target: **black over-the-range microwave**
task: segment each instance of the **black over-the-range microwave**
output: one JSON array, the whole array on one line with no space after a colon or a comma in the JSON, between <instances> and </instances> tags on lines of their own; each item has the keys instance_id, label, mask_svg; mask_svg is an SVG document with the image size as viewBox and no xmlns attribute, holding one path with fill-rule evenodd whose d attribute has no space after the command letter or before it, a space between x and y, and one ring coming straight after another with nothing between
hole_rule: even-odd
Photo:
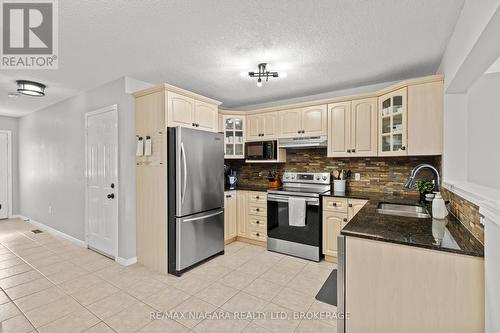
<instances>
[{"instance_id":1,"label":"black over-the-range microwave","mask_svg":"<svg viewBox=\"0 0 500 333\"><path fill-rule=\"evenodd\" d=\"M246 156L246 160L277 160L278 148L277 140L272 140L268 141L247 142L245 145Z\"/></svg>"}]
</instances>

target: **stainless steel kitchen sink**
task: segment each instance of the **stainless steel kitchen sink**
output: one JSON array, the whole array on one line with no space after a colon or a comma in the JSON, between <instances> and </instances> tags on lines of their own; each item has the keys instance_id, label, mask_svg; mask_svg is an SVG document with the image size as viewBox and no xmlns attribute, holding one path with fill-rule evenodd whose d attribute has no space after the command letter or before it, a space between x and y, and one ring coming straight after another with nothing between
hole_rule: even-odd
<instances>
[{"instance_id":1,"label":"stainless steel kitchen sink","mask_svg":"<svg viewBox=\"0 0 500 333\"><path fill-rule=\"evenodd\" d=\"M425 208L417 205L394 204L390 203L379 203L378 207L376 211L381 214L390 215L410 217L421 218L429 218L431 217Z\"/></svg>"}]
</instances>

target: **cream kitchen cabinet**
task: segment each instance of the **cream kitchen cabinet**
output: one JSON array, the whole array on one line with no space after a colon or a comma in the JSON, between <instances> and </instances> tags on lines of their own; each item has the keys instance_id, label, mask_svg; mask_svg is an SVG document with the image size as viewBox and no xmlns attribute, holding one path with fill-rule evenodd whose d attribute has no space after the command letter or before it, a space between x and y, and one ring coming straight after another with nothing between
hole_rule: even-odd
<instances>
[{"instance_id":1,"label":"cream kitchen cabinet","mask_svg":"<svg viewBox=\"0 0 500 333\"><path fill-rule=\"evenodd\" d=\"M379 97L379 124L378 147L378 156L400 156L408 154L407 145L407 86ZM421 135L425 135L425 131L419 134Z\"/></svg>"},{"instance_id":2,"label":"cream kitchen cabinet","mask_svg":"<svg viewBox=\"0 0 500 333\"><path fill-rule=\"evenodd\" d=\"M252 141L271 140L277 138L278 126L278 114L275 112L270 112L266 113L249 115L247 117L247 128L246 137L248 141Z\"/></svg>"},{"instance_id":3,"label":"cream kitchen cabinet","mask_svg":"<svg viewBox=\"0 0 500 333\"><path fill-rule=\"evenodd\" d=\"M407 110L408 131L407 135L408 145L407 150L409 155L413 156L422 155L442 155L443 149L443 81L425 83L408 86L408 112Z\"/></svg>"},{"instance_id":4,"label":"cream kitchen cabinet","mask_svg":"<svg viewBox=\"0 0 500 333\"><path fill-rule=\"evenodd\" d=\"M236 239L258 245L265 246L267 239L267 193L265 192L236 190L238 191L225 192L225 238L226 244L231 242ZM233 218L235 222L234 225L227 225Z\"/></svg>"},{"instance_id":5,"label":"cream kitchen cabinet","mask_svg":"<svg viewBox=\"0 0 500 333\"><path fill-rule=\"evenodd\" d=\"M328 105L328 157L364 157L377 156L377 98L368 98L357 100L337 103Z\"/></svg>"},{"instance_id":6,"label":"cream kitchen cabinet","mask_svg":"<svg viewBox=\"0 0 500 333\"><path fill-rule=\"evenodd\" d=\"M245 120L245 116L223 116L224 136L224 158L231 159L242 159L245 157L244 146Z\"/></svg>"},{"instance_id":7,"label":"cream kitchen cabinet","mask_svg":"<svg viewBox=\"0 0 500 333\"><path fill-rule=\"evenodd\" d=\"M325 260L330 261L335 261L337 256L337 237L339 236L342 229L362 208L367 202L367 200L335 197L323 197L323 253L325 256Z\"/></svg>"},{"instance_id":8,"label":"cream kitchen cabinet","mask_svg":"<svg viewBox=\"0 0 500 333\"><path fill-rule=\"evenodd\" d=\"M295 137L299 136L301 133L301 117L302 119L301 109L292 109L290 110L286 110L278 112L279 125L278 126L279 130L278 135L280 138Z\"/></svg>"},{"instance_id":9,"label":"cream kitchen cabinet","mask_svg":"<svg viewBox=\"0 0 500 333\"><path fill-rule=\"evenodd\" d=\"M327 134L327 105L321 105L309 107L302 109L301 126L302 135L307 136L318 136Z\"/></svg>"},{"instance_id":10,"label":"cream kitchen cabinet","mask_svg":"<svg viewBox=\"0 0 500 333\"><path fill-rule=\"evenodd\" d=\"M279 116L279 138L286 138L302 136L315 136L326 135L327 129L327 105L319 105L310 107L280 111L278 112Z\"/></svg>"},{"instance_id":11,"label":"cream kitchen cabinet","mask_svg":"<svg viewBox=\"0 0 500 333\"><path fill-rule=\"evenodd\" d=\"M218 129L218 107L217 105L198 100L192 97L187 96L171 91L167 91L167 122L169 127L174 127L178 126L195 128L197 129L216 132Z\"/></svg>"},{"instance_id":12,"label":"cream kitchen cabinet","mask_svg":"<svg viewBox=\"0 0 500 333\"><path fill-rule=\"evenodd\" d=\"M231 242L237 235L237 194L233 191L226 191L224 197L224 238L225 242Z\"/></svg>"},{"instance_id":13,"label":"cream kitchen cabinet","mask_svg":"<svg viewBox=\"0 0 500 333\"><path fill-rule=\"evenodd\" d=\"M237 203L237 237L246 237L249 230L247 226L248 214L247 209L248 211L248 193L245 191L241 191L236 191Z\"/></svg>"},{"instance_id":14,"label":"cream kitchen cabinet","mask_svg":"<svg viewBox=\"0 0 500 333\"><path fill-rule=\"evenodd\" d=\"M218 109L217 105L210 104L205 102L196 100L195 102L194 119L193 123L194 123L197 129L205 130L208 131L217 132L218 126Z\"/></svg>"},{"instance_id":15,"label":"cream kitchen cabinet","mask_svg":"<svg viewBox=\"0 0 500 333\"><path fill-rule=\"evenodd\" d=\"M337 237L339 236L342 229L348 222L348 214L328 211L324 211L323 218L323 254L328 256L337 257Z\"/></svg>"}]
</instances>

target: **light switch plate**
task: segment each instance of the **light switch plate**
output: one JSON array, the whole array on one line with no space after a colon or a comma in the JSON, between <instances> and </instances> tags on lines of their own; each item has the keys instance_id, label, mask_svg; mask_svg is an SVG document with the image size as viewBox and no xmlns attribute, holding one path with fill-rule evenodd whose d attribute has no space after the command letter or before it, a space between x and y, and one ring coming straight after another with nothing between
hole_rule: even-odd
<instances>
[{"instance_id":1,"label":"light switch plate","mask_svg":"<svg viewBox=\"0 0 500 333\"><path fill-rule=\"evenodd\" d=\"M354 175L355 181L360 181L361 177L360 173L355 173Z\"/></svg>"}]
</instances>

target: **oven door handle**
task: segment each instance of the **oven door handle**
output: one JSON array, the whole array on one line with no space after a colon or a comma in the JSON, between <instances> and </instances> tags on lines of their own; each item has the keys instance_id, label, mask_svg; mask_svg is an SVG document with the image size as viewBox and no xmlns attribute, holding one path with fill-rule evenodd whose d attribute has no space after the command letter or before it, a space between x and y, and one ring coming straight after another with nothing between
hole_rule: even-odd
<instances>
[{"instance_id":1,"label":"oven door handle","mask_svg":"<svg viewBox=\"0 0 500 333\"><path fill-rule=\"evenodd\" d=\"M267 197L267 201L275 202L279 202L288 203L290 196L276 195L268 194ZM300 197L305 199L307 205L310 205L319 206L319 199L317 198L310 198Z\"/></svg>"}]
</instances>

